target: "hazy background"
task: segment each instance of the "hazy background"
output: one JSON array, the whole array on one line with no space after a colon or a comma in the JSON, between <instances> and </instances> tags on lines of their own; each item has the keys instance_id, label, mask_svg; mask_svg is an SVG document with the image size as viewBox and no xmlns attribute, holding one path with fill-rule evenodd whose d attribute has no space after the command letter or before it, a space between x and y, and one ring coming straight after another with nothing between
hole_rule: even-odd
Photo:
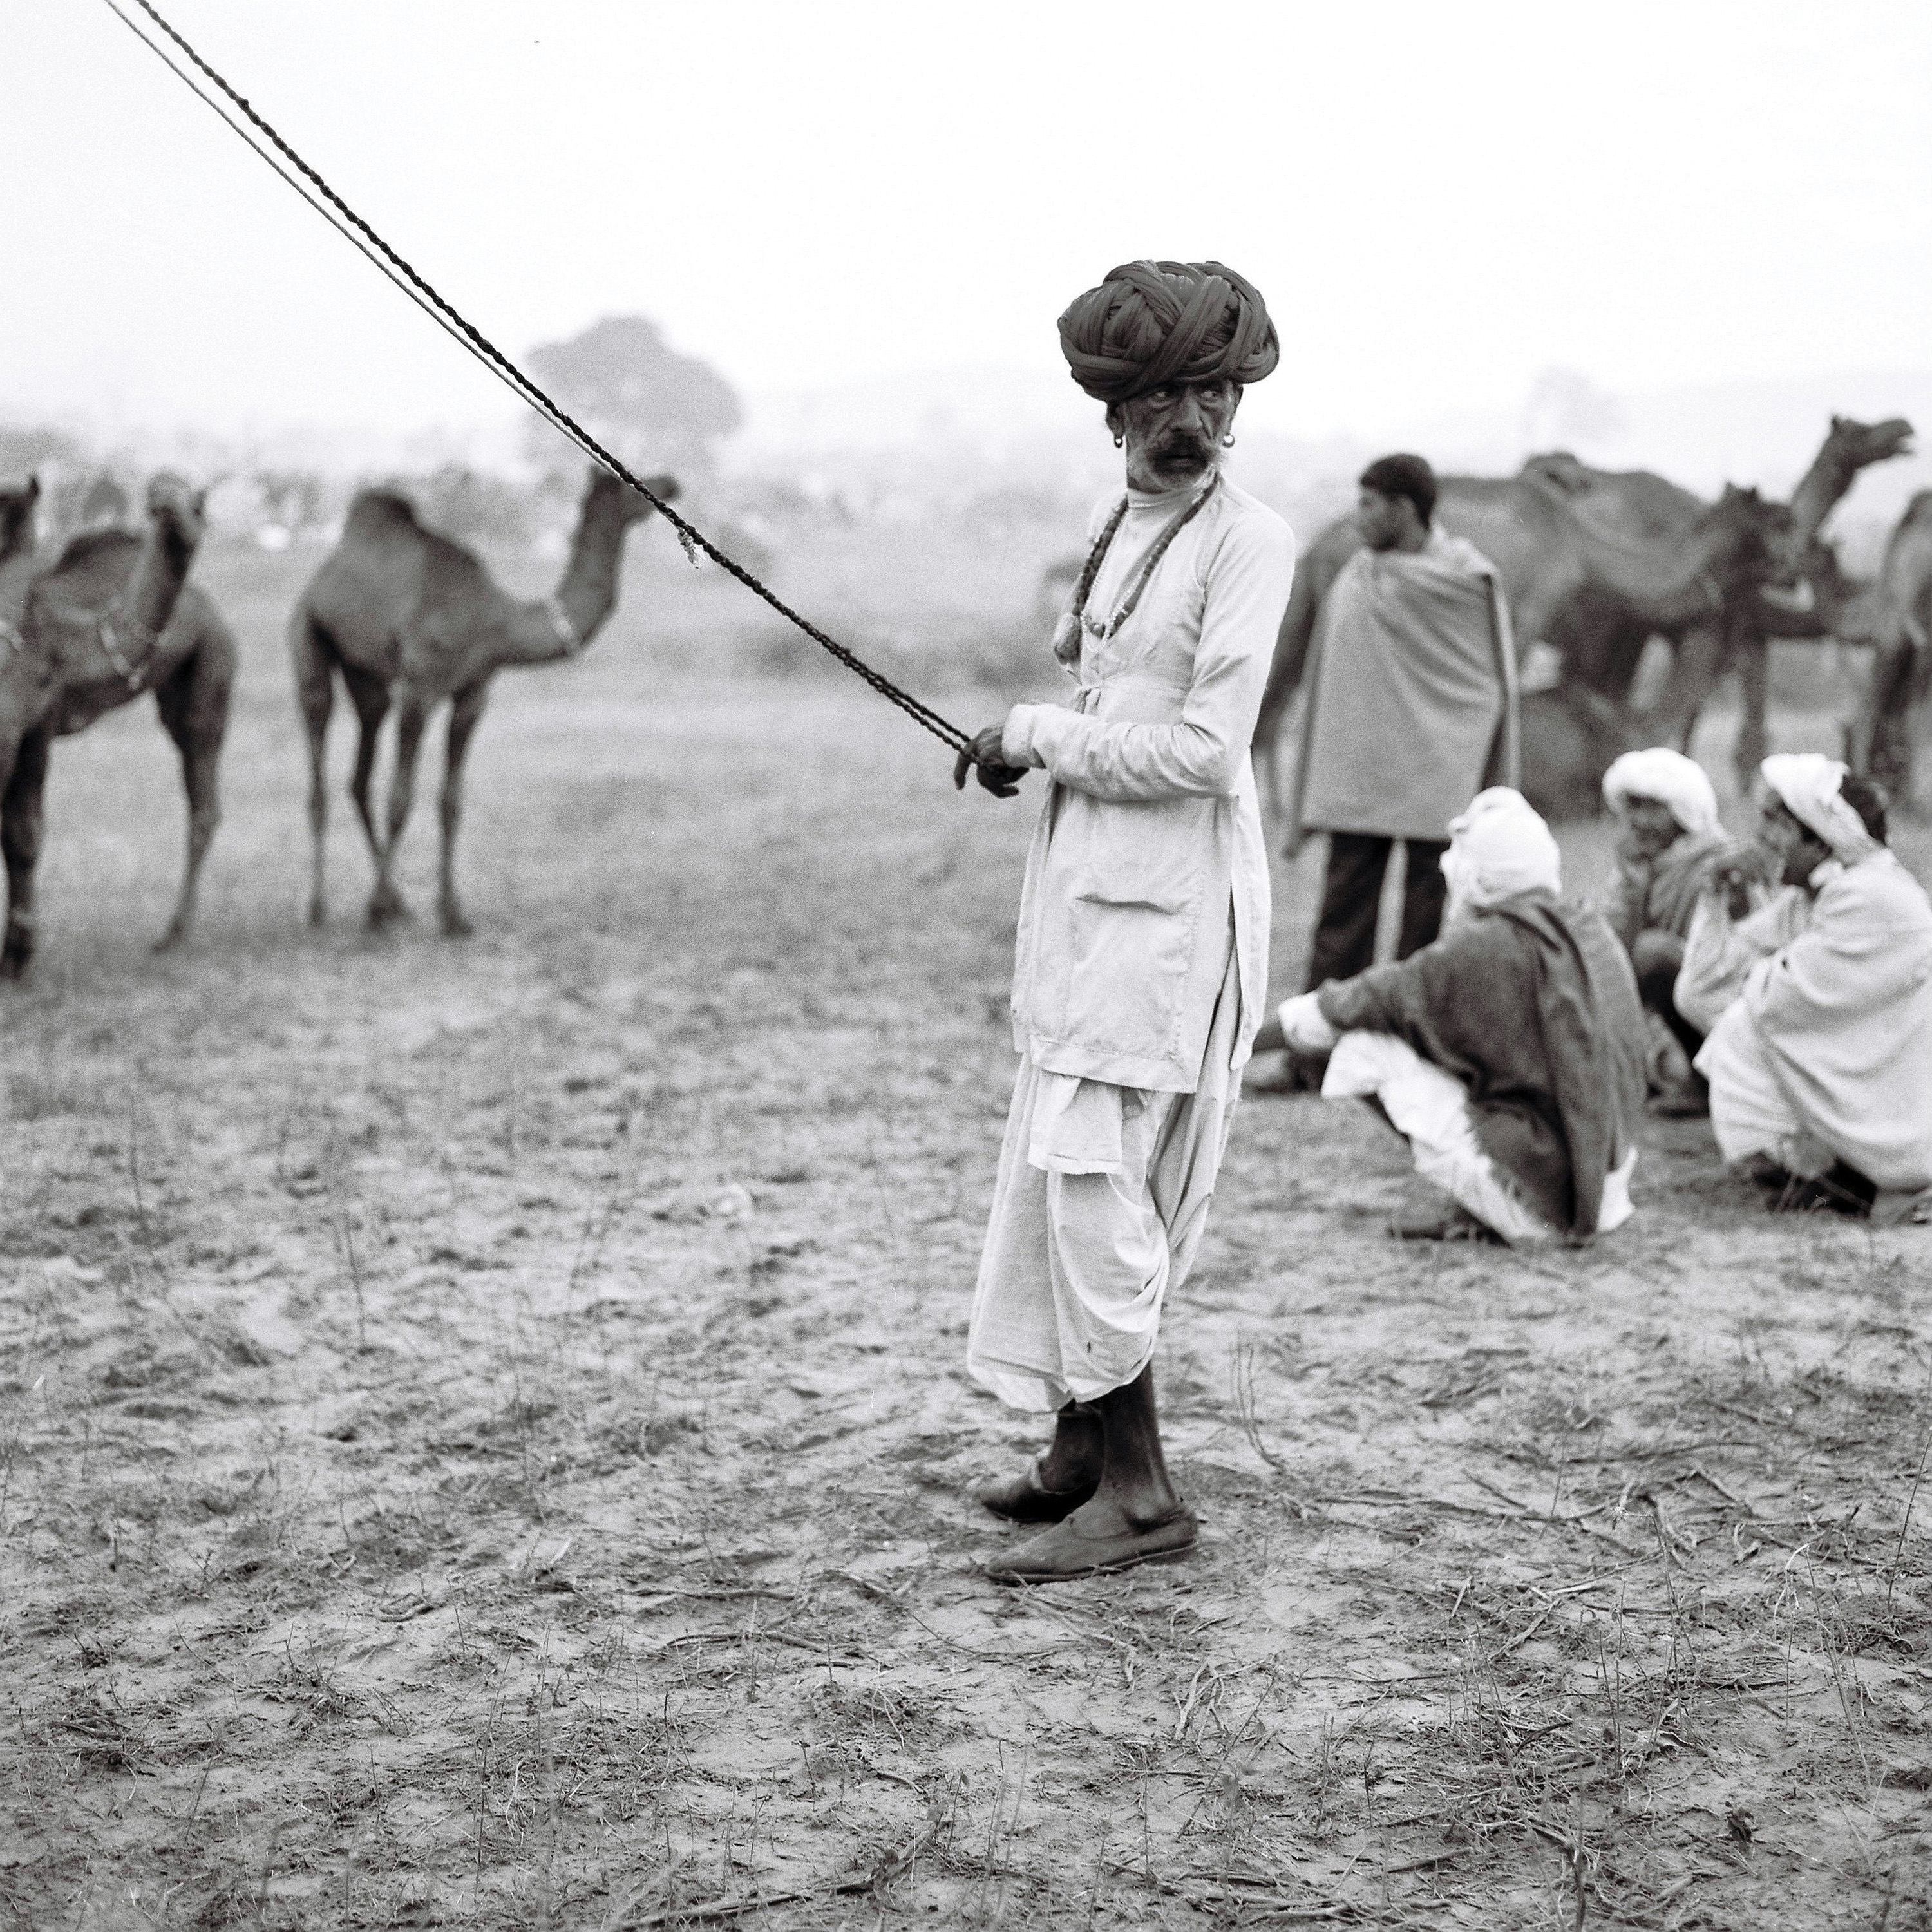
<instances>
[{"instance_id":1,"label":"hazy background","mask_svg":"<svg viewBox=\"0 0 1932 1932\"><path fill-rule=\"evenodd\" d=\"M914 521L1002 488L1076 497L1100 484L1111 452L1058 358L1053 320L1070 298L1125 256L1220 255L1262 286L1282 334L1282 370L1248 398L1237 469L1304 522L1330 508L1365 453L1418 446L1445 465L1500 470L1553 443L1708 490L1726 478L1788 488L1834 410L1932 418L1932 8L1913 0L1417 6L661 4L653 0L170 0L175 22L426 275L514 355L615 314L646 315L738 392L744 421L712 454L718 481L789 479L868 518ZM297 200L94 0L0 0L0 144L10 190L0 201L0 424L52 428L117 460L302 464L340 478L461 464L526 478L538 460L514 402ZM1868 472L1839 520L1863 552L1932 466L1924 456Z\"/></svg>"}]
</instances>

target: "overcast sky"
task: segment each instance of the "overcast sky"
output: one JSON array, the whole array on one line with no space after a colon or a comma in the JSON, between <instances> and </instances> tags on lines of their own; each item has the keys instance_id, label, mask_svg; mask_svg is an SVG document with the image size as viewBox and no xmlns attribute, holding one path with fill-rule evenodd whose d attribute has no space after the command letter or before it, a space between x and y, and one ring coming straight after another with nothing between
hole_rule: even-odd
<instances>
[{"instance_id":1,"label":"overcast sky","mask_svg":"<svg viewBox=\"0 0 1932 1932\"><path fill-rule=\"evenodd\" d=\"M165 0L175 22L404 253L513 353L614 312L643 311L746 389L801 389L941 365L1056 368L1054 316L1117 260L1141 255L1220 256L1261 285L1281 327L1284 370L1251 398L1252 416L1304 434L1383 428L1409 412L1508 404L1551 364L1580 369L1606 388L1932 364L1932 11L1922 0L1667 0L1667 4L1146 4L606 0ZM501 394L188 94L98 0L0 0L1 408L15 421L88 416L162 425L470 422L503 414Z\"/></svg>"}]
</instances>

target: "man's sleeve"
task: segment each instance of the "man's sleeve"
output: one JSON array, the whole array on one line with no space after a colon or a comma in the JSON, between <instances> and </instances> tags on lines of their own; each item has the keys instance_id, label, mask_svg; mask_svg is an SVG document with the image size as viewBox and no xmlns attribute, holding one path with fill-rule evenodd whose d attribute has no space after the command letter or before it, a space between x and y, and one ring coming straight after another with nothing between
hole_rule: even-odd
<instances>
[{"instance_id":1,"label":"man's sleeve","mask_svg":"<svg viewBox=\"0 0 1932 1932\"><path fill-rule=\"evenodd\" d=\"M1849 1018L1889 1001L1920 981L1924 970L1926 946L1893 926L1880 908L1850 897L1850 887L1828 887L1814 904L1810 925L1789 944L1751 969L1744 992L1753 1016L1770 1035L1814 1025L1822 1018Z\"/></svg>"},{"instance_id":2,"label":"man's sleeve","mask_svg":"<svg viewBox=\"0 0 1932 1932\"><path fill-rule=\"evenodd\" d=\"M1619 854L1609 880L1592 902L1628 953L1641 929L1648 880L1647 873L1641 875Z\"/></svg>"},{"instance_id":3,"label":"man's sleeve","mask_svg":"<svg viewBox=\"0 0 1932 1932\"><path fill-rule=\"evenodd\" d=\"M1273 518L1247 518L1229 527L1209 566L1202 628L1182 718L1174 723L1126 723L1095 719L1058 706L1027 704L1014 706L1006 722L1002 755L1010 765L1044 766L1058 782L1099 799L1119 802L1228 795L1234 792L1246 757L1294 571L1294 543L1285 526Z\"/></svg>"}]
</instances>

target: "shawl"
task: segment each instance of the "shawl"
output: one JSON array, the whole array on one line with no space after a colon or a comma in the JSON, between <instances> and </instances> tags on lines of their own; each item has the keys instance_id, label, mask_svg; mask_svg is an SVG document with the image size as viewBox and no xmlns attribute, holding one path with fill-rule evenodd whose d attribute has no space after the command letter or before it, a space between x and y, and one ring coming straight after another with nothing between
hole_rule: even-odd
<instances>
[{"instance_id":1,"label":"shawl","mask_svg":"<svg viewBox=\"0 0 1932 1932\"><path fill-rule=\"evenodd\" d=\"M1537 891L1504 900L1456 921L1441 939L1409 957L1320 989L1321 1011L1338 1032L1360 1028L1394 1034L1466 1087L1479 1142L1550 1224L1582 1240L1597 1231L1605 1177L1631 1148L1645 1094L1643 1018L1628 959L1598 914Z\"/></svg>"},{"instance_id":2,"label":"shawl","mask_svg":"<svg viewBox=\"0 0 1932 1932\"><path fill-rule=\"evenodd\" d=\"M1434 842L1486 784L1516 783L1520 765L1516 666L1505 599L1492 564L1466 540L1432 530L1420 552L1357 550L1328 591L1318 616L1309 669L1290 851L1306 830L1338 831Z\"/></svg>"},{"instance_id":3,"label":"shawl","mask_svg":"<svg viewBox=\"0 0 1932 1932\"><path fill-rule=\"evenodd\" d=\"M1816 1138L1882 1188L1923 1187L1932 1180L1932 908L1924 890L1886 847L1856 863L1832 870L1816 896L1804 932L1749 971L1741 998L1795 1112Z\"/></svg>"}]
</instances>

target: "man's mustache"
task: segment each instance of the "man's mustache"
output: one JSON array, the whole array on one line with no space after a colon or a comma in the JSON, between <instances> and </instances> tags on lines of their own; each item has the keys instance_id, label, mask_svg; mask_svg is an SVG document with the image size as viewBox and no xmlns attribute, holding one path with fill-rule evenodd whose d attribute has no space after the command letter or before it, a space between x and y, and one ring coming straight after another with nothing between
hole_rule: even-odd
<instances>
[{"instance_id":1,"label":"man's mustache","mask_svg":"<svg viewBox=\"0 0 1932 1932\"><path fill-rule=\"evenodd\" d=\"M1196 463L1205 463L1211 459L1212 448L1204 436L1190 431L1173 431L1163 434L1152 447L1149 454L1155 462L1178 458Z\"/></svg>"}]
</instances>

